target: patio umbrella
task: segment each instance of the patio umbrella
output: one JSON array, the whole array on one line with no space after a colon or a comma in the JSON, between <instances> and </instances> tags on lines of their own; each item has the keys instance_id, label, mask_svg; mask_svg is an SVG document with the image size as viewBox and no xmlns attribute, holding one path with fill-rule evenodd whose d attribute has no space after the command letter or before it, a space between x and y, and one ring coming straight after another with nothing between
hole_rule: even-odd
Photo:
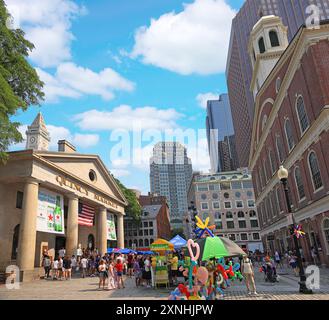
<instances>
[{"instance_id":1,"label":"patio umbrella","mask_svg":"<svg viewBox=\"0 0 329 320\"><path fill-rule=\"evenodd\" d=\"M187 241L180 236L178 235L176 235L173 239L169 240L171 241L169 242L173 244L175 249L179 249L186 246Z\"/></svg>"},{"instance_id":2,"label":"patio umbrella","mask_svg":"<svg viewBox=\"0 0 329 320\"><path fill-rule=\"evenodd\" d=\"M245 255L245 252L236 244L232 241L226 238L218 237L207 237L205 238L199 239L196 241L200 247L200 261L206 261L212 259L218 259L224 257L234 257L238 256Z\"/></svg>"},{"instance_id":3,"label":"patio umbrella","mask_svg":"<svg viewBox=\"0 0 329 320\"><path fill-rule=\"evenodd\" d=\"M129 249L123 248L125 249L121 249L120 248L119 253L124 254L130 254L131 253L136 254L137 252L131 249Z\"/></svg>"},{"instance_id":4,"label":"patio umbrella","mask_svg":"<svg viewBox=\"0 0 329 320\"><path fill-rule=\"evenodd\" d=\"M156 241L151 244L150 249L153 251L173 251L174 249L174 245L168 241L163 239L157 239Z\"/></svg>"}]
</instances>

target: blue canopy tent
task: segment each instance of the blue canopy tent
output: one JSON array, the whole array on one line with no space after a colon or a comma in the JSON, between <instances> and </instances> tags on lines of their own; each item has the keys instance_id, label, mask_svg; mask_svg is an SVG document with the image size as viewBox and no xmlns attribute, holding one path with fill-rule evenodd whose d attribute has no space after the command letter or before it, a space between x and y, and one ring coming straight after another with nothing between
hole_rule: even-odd
<instances>
[{"instance_id":1,"label":"blue canopy tent","mask_svg":"<svg viewBox=\"0 0 329 320\"><path fill-rule=\"evenodd\" d=\"M179 249L186 246L187 242L186 240L179 235L176 235L174 238L169 241L169 242L173 244L175 249Z\"/></svg>"},{"instance_id":2,"label":"blue canopy tent","mask_svg":"<svg viewBox=\"0 0 329 320\"><path fill-rule=\"evenodd\" d=\"M125 249L112 248L108 248L107 253L111 254L112 253L116 253L127 254L131 253L136 254L137 252L133 250L124 248Z\"/></svg>"},{"instance_id":3,"label":"blue canopy tent","mask_svg":"<svg viewBox=\"0 0 329 320\"><path fill-rule=\"evenodd\" d=\"M137 251L137 254L140 255L154 255L154 252L150 251Z\"/></svg>"}]
</instances>

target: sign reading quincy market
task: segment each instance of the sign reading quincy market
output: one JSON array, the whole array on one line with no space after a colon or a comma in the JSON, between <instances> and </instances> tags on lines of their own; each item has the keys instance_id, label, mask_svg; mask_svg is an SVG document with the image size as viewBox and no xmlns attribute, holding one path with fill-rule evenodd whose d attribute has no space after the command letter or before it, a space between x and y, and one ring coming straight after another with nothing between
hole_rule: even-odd
<instances>
[{"instance_id":1,"label":"sign reading quincy market","mask_svg":"<svg viewBox=\"0 0 329 320\"><path fill-rule=\"evenodd\" d=\"M73 182L62 176L56 176L56 180L59 184L61 186L65 186L73 190L75 190L89 197L90 196L91 198L93 193L93 198L98 201L110 206L113 208L118 208L117 204L116 204L112 201L108 199L107 199L100 195L92 192L86 188L74 182Z\"/></svg>"}]
</instances>

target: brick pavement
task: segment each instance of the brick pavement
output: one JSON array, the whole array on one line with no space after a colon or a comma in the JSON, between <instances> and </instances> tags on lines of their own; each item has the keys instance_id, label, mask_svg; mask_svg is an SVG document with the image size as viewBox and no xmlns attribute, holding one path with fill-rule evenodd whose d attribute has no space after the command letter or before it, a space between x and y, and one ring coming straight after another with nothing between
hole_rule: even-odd
<instances>
[{"instance_id":1,"label":"brick pavement","mask_svg":"<svg viewBox=\"0 0 329 320\"><path fill-rule=\"evenodd\" d=\"M121 299L130 300L134 299L149 300L166 300L169 294L170 290L163 288L158 289L146 288L147 287L136 288L134 279L125 279L126 288L113 291L98 291L98 278L87 278L85 279L75 278L69 281L60 281L42 280L29 283L22 283L19 290L9 290L3 285L0 286L0 300L10 299L55 300L92 300ZM302 295L298 293L298 278L294 277L291 270L284 270L279 283L271 284L264 281L263 275L257 269L255 275L258 296L247 296L244 282L234 282L231 287L226 290L224 300L329 300L329 269L321 269L321 285L320 290L315 290L315 294L311 295Z\"/></svg>"}]
</instances>

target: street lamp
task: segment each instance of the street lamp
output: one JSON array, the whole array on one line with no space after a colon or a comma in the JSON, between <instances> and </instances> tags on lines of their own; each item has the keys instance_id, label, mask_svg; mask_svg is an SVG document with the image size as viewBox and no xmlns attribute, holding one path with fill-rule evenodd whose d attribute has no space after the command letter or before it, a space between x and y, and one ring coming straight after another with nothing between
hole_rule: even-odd
<instances>
[{"instance_id":1,"label":"street lamp","mask_svg":"<svg viewBox=\"0 0 329 320\"><path fill-rule=\"evenodd\" d=\"M312 290L307 288L306 283L306 278L305 274L301 255L300 250L298 238L294 235L294 229L296 225L296 223L294 215L292 211L290 199L289 197L288 178L289 173L287 169L282 166L281 165L278 171L278 177L282 183L284 188L285 195L288 211L291 215L292 218L291 233L293 235L294 243L299 269L300 280L299 283L300 287L299 289L300 293L308 294L312 294L313 292Z\"/></svg>"}]
</instances>

